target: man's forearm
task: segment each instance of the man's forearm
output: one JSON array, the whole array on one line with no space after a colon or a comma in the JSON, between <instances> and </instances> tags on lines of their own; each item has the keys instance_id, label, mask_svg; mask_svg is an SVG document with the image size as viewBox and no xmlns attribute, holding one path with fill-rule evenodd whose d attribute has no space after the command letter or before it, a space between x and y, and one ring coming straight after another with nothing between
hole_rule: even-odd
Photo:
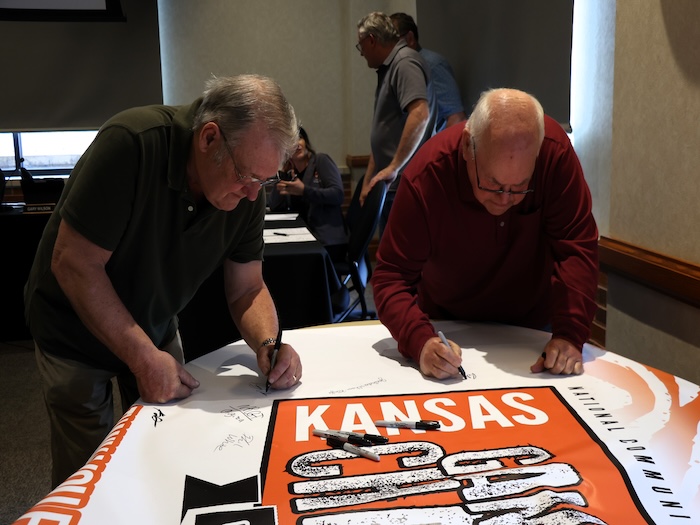
<instances>
[{"instance_id":1,"label":"man's forearm","mask_svg":"<svg viewBox=\"0 0 700 525\"><path fill-rule=\"evenodd\" d=\"M389 166L397 172L406 164L418 147L423 136L429 120L429 109L426 100L412 102L409 111L396 152Z\"/></svg>"},{"instance_id":2,"label":"man's forearm","mask_svg":"<svg viewBox=\"0 0 700 525\"><path fill-rule=\"evenodd\" d=\"M278 319L275 305L267 287L263 282L261 287L253 289L229 301L228 305L230 314L245 341L254 351L258 351L263 341L277 336L278 330Z\"/></svg>"},{"instance_id":3,"label":"man's forearm","mask_svg":"<svg viewBox=\"0 0 700 525\"><path fill-rule=\"evenodd\" d=\"M54 251L51 269L55 276L59 285L71 304L81 321L92 334L133 370L138 368L141 361L149 351L157 350L147 334L136 322L117 294L105 270L104 266L111 253L97 247L88 241L63 222L60 227Z\"/></svg>"}]
</instances>

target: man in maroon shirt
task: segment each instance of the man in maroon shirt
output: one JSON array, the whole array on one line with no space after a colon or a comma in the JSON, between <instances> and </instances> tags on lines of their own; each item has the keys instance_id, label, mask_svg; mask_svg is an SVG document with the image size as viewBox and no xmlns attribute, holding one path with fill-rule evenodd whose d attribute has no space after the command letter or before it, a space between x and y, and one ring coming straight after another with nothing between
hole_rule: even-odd
<instances>
[{"instance_id":1,"label":"man in maroon shirt","mask_svg":"<svg viewBox=\"0 0 700 525\"><path fill-rule=\"evenodd\" d=\"M548 371L555 374L583 373L581 348L588 338L594 313L598 273L598 232L591 210L591 197L577 157L564 130L554 120L544 115L538 100L527 94L513 89L496 89L483 93L464 128L455 125L433 137L416 154L404 172L390 218L379 247L372 283L379 318L398 342L400 352L418 362L424 375L444 378L457 375L462 352L453 341L448 349L437 336L429 319L450 319L503 323L551 330L552 336L543 355L531 367L532 372Z\"/></svg>"}]
</instances>

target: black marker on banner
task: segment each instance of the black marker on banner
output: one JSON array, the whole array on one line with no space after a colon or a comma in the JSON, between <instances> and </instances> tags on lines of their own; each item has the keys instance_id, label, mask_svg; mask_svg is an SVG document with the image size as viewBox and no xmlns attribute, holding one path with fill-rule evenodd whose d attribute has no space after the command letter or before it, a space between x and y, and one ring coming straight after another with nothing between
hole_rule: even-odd
<instances>
[{"instance_id":1,"label":"black marker on banner","mask_svg":"<svg viewBox=\"0 0 700 525\"><path fill-rule=\"evenodd\" d=\"M375 434L364 434L355 432L343 431L336 431L337 433L345 435L350 435L358 437L366 440L374 444L385 444L389 442L389 438L387 437Z\"/></svg>"},{"instance_id":2,"label":"black marker on banner","mask_svg":"<svg viewBox=\"0 0 700 525\"><path fill-rule=\"evenodd\" d=\"M380 420L378 421L374 421L374 424L379 427L398 428L406 428L428 430L436 430L440 428L440 422L433 420L405 421L392 421Z\"/></svg>"},{"instance_id":3,"label":"black marker on banner","mask_svg":"<svg viewBox=\"0 0 700 525\"><path fill-rule=\"evenodd\" d=\"M326 443L330 446L334 448L342 449L353 454L370 459L376 461L380 461L380 456L375 453L361 448L346 442L341 441L335 438L328 438Z\"/></svg>"},{"instance_id":4,"label":"black marker on banner","mask_svg":"<svg viewBox=\"0 0 700 525\"><path fill-rule=\"evenodd\" d=\"M339 431L326 430L322 430L314 429L313 434L317 436L329 439L335 439L355 445L360 446L371 446L374 444L372 442L357 435L351 435L347 433L342 433Z\"/></svg>"}]
</instances>

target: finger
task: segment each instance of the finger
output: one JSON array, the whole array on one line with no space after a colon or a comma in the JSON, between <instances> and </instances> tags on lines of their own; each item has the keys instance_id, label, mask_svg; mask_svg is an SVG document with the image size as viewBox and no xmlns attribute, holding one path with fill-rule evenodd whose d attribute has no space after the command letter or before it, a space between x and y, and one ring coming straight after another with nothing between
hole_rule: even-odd
<instances>
[{"instance_id":1,"label":"finger","mask_svg":"<svg viewBox=\"0 0 700 525\"><path fill-rule=\"evenodd\" d=\"M441 379L445 379L454 376L459 373L457 367L456 367L442 356L440 353L435 353L434 360L432 368L434 372L434 377ZM448 350L448 356L450 353Z\"/></svg>"},{"instance_id":2,"label":"finger","mask_svg":"<svg viewBox=\"0 0 700 525\"><path fill-rule=\"evenodd\" d=\"M293 386L299 382L300 376L295 373L291 373L289 368L285 373L280 376L276 381L271 383L271 387L278 390L283 389L289 388Z\"/></svg>"},{"instance_id":3,"label":"finger","mask_svg":"<svg viewBox=\"0 0 700 525\"><path fill-rule=\"evenodd\" d=\"M200 382L193 376L183 367L181 367L179 373L179 378L181 383L185 385L191 389L194 389L200 386Z\"/></svg>"},{"instance_id":4,"label":"finger","mask_svg":"<svg viewBox=\"0 0 700 525\"><path fill-rule=\"evenodd\" d=\"M174 397L174 399L183 399L188 397L192 394L193 390L193 389L183 383L182 382L176 390Z\"/></svg>"},{"instance_id":5,"label":"finger","mask_svg":"<svg viewBox=\"0 0 700 525\"><path fill-rule=\"evenodd\" d=\"M295 352L287 352L288 348L283 345L284 352L280 351L274 367L268 376L268 380L273 387L278 388L285 388L291 386L296 383L301 376L301 363Z\"/></svg>"},{"instance_id":6,"label":"finger","mask_svg":"<svg viewBox=\"0 0 700 525\"><path fill-rule=\"evenodd\" d=\"M461 348L453 346L444 349L442 348L438 351L440 359L441 358L449 365L444 368L449 370L454 369L455 372L458 373L458 368L462 363L461 352Z\"/></svg>"},{"instance_id":7,"label":"finger","mask_svg":"<svg viewBox=\"0 0 700 525\"><path fill-rule=\"evenodd\" d=\"M574 374L579 375L583 374L584 370L583 364L581 361L577 361L575 365L574 366Z\"/></svg>"},{"instance_id":8,"label":"finger","mask_svg":"<svg viewBox=\"0 0 700 525\"><path fill-rule=\"evenodd\" d=\"M581 361L575 357L570 357L567 361L566 365L564 368L563 373L570 375L573 374L580 374L580 372L576 372L577 368L577 364L580 371L581 367Z\"/></svg>"},{"instance_id":9,"label":"finger","mask_svg":"<svg viewBox=\"0 0 700 525\"><path fill-rule=\"evenodd\" d=\"M561 359L557 359L557 361L550 367L546 369L550 372L550 373L554 375L558 375L563 374L565 370L566 362L562 363Z\"/></svg>"},{"instance_id":10,"label":"finger","mask_svg":"<svg viewBox=\"0 0 700 525\"><path fill-rule=\"evenodd\" d=\"M545 360L541 357L539 357L536 362L532 365L531 365L530 369L532 373L540 373L546 370L544 363Z\"/></svg>"}]
</instances>

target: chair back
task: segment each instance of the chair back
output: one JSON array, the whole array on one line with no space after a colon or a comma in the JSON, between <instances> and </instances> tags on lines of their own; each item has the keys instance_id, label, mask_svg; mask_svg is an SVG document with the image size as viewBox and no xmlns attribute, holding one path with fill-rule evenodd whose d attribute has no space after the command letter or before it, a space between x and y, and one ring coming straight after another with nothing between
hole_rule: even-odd
<instances>
[{"instance_id":1,"label":"chair back","mask_svg":"<svg viewBox=\"0 0 700 525\"><path fill-rule=\"evenodd\" d=\"M350 285L349 290L354 290L357 294L357 298L349 304L347 293L343 298L343 302L339 302L339 307L334 311L341 311L336 315L335 322L341 322L354 315L353 311L357 304L361 305L360 319L374 317L374 313L368 311L367 305L364 294L371 274L371 266L367 251L378 225L387 192L387 186L384 182L376 184L367 196L364 205L360 206L359 199L362 188L362 179L356 186L346 217L346 221L349 231L349 236L346 260L344 264L336 264L336 270L343 281L344 287Z\"/></svg>"},{"instance_id":2,"label":"chair back","mask_svg":"<svg viewBox=\"0 0 700 525\"><path fill-rule=\"evenodd\" d=\"M387 185L383 183L376 184L369 193L363 205L359 206L359 196L362 188L363 180L360 180L357 185L347 215L347 221L349 232L347 259L350 264L362 262L378 225L386 196Z\"/></svg>"}]
</instances>

